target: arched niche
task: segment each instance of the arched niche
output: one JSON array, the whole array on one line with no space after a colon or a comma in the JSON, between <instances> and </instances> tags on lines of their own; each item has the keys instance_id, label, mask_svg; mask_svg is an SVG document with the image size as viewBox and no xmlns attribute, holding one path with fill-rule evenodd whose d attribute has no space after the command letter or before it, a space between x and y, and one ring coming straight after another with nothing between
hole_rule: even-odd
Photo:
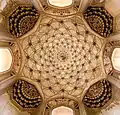
<instances>
[{"instance_id":1,"label":"arched niche","mask_svg":"<svg viewBox=\"0 0 120 115\"><path fill-rule=\"evenodd\" d=\"M54 6L59 7L63 7L70 6L72 4L73 0L48 0L49 3Z\"/></svg>"},{"instance_id":2,"label":"arched niche","mask_svg":"<svg viewBox=\"0 0 120 115\"><path fill-rule=\"evenodd\" d=\"M58 107L52 110L52 114L50 115L74 115L74 112L71 108L63 106L59 106L61 107Z\"/></svg>"},{"instance_id":3,"label":"arched niche","mask_svg":"<svg viewBox=\"0 0 120 115\"><path fill-rule=\"evenodd\" d=\"M112 60L112 64L114 68L115 69L119 71L120 71L120 48L115 48L112 53L111 60Z\"/></svg>"},{"instance_id":4,"label":"arched niche","mask_svg":"<svg viewBox=\"0 0 120 115\"><path fill-rule=\"evenodd\" d=\"M21 53L20 48L17 42L10 41L10 40L4 39L4 36L2 41L1 39L0 41L0 81L13 76L17 76L15 75L18 74L19 71L22 63L21 62L22 58L22 54ZM7 38L9 39L9 37ZM1 38L1 35L0 37Z\"/></svg>"},{"instance_id":5,"label":"arched niche","mask_svg":"<svg viewBox=\"0 0 120 115\"><path fill-rule=\"evenodd\" d=\"M12 59L11 50L10 52L9 48L4 47L0 47L0 73L4 72L10 69L12 64Z\"/></svg>"},{"instance_id":6,"label":"arched niche","mask_svg":"<svg viewBox=\"0 0 120 115\"><path fill-rule=\"evenodd\" d=\"M44 115L52 115L55 109L57 111L56 109L60 107L66 107L74 111L73 112L74 114L72 115L79 115L81 110L80 109L81 104L80 106L78 102L76 101L78 100L73 99L75 98L64 96L66 97L61 97L57 96L59 97L56 96L55 97L50 99L50 100L47 101L45 109ZM59 115L58 112L57 114ZM59 113L62 114L64 113ZM55 113L53 114L55 115Z\"/></svg>"},{"instance_id":7,"label":"arched niche","mask_svg":"<svg viewBox=\"0 0 120 115\"><path fill-rule=\"evenodd\" d=\"M119 61L118 63L119 58L120 42L119 40L114 40L116 41L111 41L106 44L103 51L103 61L104 69L107 75L111 75L117 78L118 78L119 74ZM113 39L114 39L117 37L115 36Z\"/></svg>"}]
</instances>

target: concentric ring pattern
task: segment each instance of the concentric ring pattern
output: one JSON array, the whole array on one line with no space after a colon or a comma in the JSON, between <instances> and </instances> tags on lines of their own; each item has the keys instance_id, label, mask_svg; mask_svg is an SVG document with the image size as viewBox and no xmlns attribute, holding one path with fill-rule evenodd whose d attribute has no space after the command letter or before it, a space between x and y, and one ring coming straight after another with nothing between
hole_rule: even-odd
<instances>
[{"instance_id":1,"label":"concentric ring pattern","mask_svg":"<svg viewBox=\"0 0 120 115\"><path fill-rule=\"evenodd\" d=\"M17 104L18 106L19 104L20 109L25 110L35 109L36 108L41 104L42 100L40 93L38 91L35 86L24 80L18 79L20 80L18 80L14 83L11 95L13 102L14 100Z\"/></svg>"},{"instance_id":2,"label":"concentric ring pattern","mask_svg":"<svg viewBox=\"0 0 120 115\"><path fill-rule=\"evenodd\" d=\"M104 7L89 6L85 11L84 13L84 17L87 22L91 28L92 29L97 33L102 36L105 37L111 36L110 35L113 31L113 17L107 12L108 11L104 9Z\"/></svg>"},{"instance_id":3,"label":"concentric ring pattern","mask_svg":"<svg viewBox=\"0 0 120 115\"><path fill-rule=\"evenodd\" d=\"M101 80L92 85L88 90L85 95L83 101L86 106L92 108L96 108L103 107L112 97L112 86L110 82L104 79L102 80Z\"/></svg>"},{"instance_id":4,"label":"concentric ring pattern","mask_svg":"<svg viewBox=\"0 0 120 115\"><path fill-rule=\"evenodd\" d=\"M19 37L25 34L33 28L37 21L39 17L39 13L38 12L34 7L35 6L18 6L18 8L13 11L9 17L9 30L12 35L16 37Z\"/></svg>"},{"instance_id":5,"label":"concentric ring pattern","mask_svg":"<svg viewBox=\"0 0 120 115\"><path fill-rule=\"evenodd\" d=\"M103 39L96 36L90 32L88 31L81 18L79 17L70 18L61 20L52 18L50 17L44 17L41 21L40 25L35 33L29 36L20 42L23 48L25 56L25 65L23 69L23 76L25 76L31 79L35 80L39 82L43 92L45 95L45 97L50 97L56 95L63 95L65 94L74 96L79 97L86 86L88 82L103 77L103 73L101 67L100 58L100 54L103 41Z\"/></svg>"}]
</instances>

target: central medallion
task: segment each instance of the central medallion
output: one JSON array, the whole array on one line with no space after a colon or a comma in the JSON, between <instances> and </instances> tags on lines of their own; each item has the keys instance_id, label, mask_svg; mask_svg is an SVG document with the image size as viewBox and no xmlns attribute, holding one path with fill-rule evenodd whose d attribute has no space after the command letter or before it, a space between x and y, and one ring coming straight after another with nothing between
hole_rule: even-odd
<instances>
[{"instance_id":1,"label":"central medallion","mask_svg":"<svg viewBox=\"0 0 120 115\"><path fill-rule=\"evenodd\" d=\"M66 53L68 52L60 52L60 55L58 52L58 58L59 60L64 62L67 61L68 57Z\"/></svg>"},{"instance_id":2,"label":"central medallion","mask_svg":"<svg viewBox=\"0 0 120 115\"><path fill-rule=\"evenodd\" d=\"M81 52L80 50L82 46L79 42L77 38L74 38L70 39L69 37L65 37L59 38L61 37L56 37L54 38L52 39L54 40L50 40L50 38L46 39L48 40L44 42L41 51L40 56L41 54L41 61L44 66L45 70L49 72L48 73L49 75L52 71L52 74L54 74L54 76L58 77L63 76L63 73L66 74L65 77L68 76L69 76L68 78L70 77L69 74L72 74L74 70L77 70L77 68L79 72L81 68L80 61L81 61L80 56L79 56ZM58 75L55 75L56 74Z\"/></svg>"}]
</instances>

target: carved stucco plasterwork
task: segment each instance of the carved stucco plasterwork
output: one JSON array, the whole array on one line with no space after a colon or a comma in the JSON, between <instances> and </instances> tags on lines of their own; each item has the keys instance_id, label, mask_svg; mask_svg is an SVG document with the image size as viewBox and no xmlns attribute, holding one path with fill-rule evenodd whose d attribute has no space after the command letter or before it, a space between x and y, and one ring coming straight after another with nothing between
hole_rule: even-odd
<instances>
[{"instance_id":1,"label":"carved stucco plasterwork","mask_svg":"<svg viewBox=\"0 0 120 115\"><path fill-rule=\"evenodd\" d=\"M50 4L48 0L39 0L42 7L45 13L52 14L50 15L64 16L71 15L77 13L79 10L79 8L81 0L73 0L72 5L64 7L59 7L51 5Z\"/></svg>"},{"instance_id":2,"label":"carved stucco plasterwork","mask_svg":"<svg viewBox=\"0 0 120 115\"><path fill-rule=\"evenodd\" d=\"M104 7L96 6L90 6L85 10L84 15L84 17L86 21L92 30L93 30L100 35L104 37L106 37L110 36L113 32L113 18L111 14L109 14L109 13Z\"/></svg>"},{"instance_id":3,"label":"carved stucco plasterwork","mask_svg":"<svg viewBox=\"0 0 120 115\"><path fill-rule=\"evenodd\" d=\"M47 107L53 109L60 106L64 106L72 108L73 110L77 108L78 110L79 107L78 103L75 101L71 99L63 97L58 97L60 98L56 98L51 100L47 102Z\"/></svg>"},{"instance_id":4,"label":"carved stucco plasterwork","mask_svg":"<svg viewBox=\"0 0 120 115\"><path fill-rule=\"evenodd\" d=\"M92 85L87 91L83 99L84 104L88 107L91 108L100 108L106 105L106 103L108 103L112 98L112 85L108 80L104 79L101 80Z\"/></svg>"},{"instance_id":5,"label":"carved stucco plasterwork","mask_svg":"<svg viewBox=\"0 0 120 115\"><path fill-rule=\"evenodd\" d=\"M97 79L101 79L107 76L104 76L104 72L102 64L102 59L103 57L104 63L105 71L108 75L112 68L111 61L107 52L108 49L106 48L104 52L105 55L102 57L102 49L106 40L102 38L97 36L97 34L93 33L88 29L84 23L85 20L78 16L74 15L70 17L64 17L59 18L46 16L43 16L40 21L37 30L32 34L24 38L17 41L20 47L21 45L21 49L24 54L22 55L18 48L18 46L14 44L11 44L12 49L14 50L14 54L15 60L14 70L18 73L21 63L21 59L25 66L22 68L22 76L26 77L37 82L41 88L46 99L51 97L57 95L61 96L68 95L72 96L76 98L80 98L84 90L88 86L90 86L91 82L97 81ZM45 12L54 15L64 16L71 15L77 13L79 5L74 10L69 7L64 9L58 9L53 7L50 11L49 8L44 7ZM55 103L51 101L50 103ZM45 1L41 1L41 3ZM59 99L62 100L62 98Z\"/></svg>"},{"instance_id":6,"label":"carved stucco plasterwork","mask_svg":"<svg viewBox=\"0 0 120 115\"><path fill-rule=\"evenodd\" d=\"M16 81L11 88L8 93L10 94L12 102L22 111L26 111L30 112L34 110L39 106L40 106L42 102L42 98L39 92L36 87L32 84L24 80L20 79L16 80Z\"/></svg>"},{"instance_id":7,"label":"carved stucco plasterwork","mask_svg":"<svg viewBox=\"0 0 120 115\"><path fill-rule=\"evenodd\" d=\"M9 25L9 30L10 34L12 34L14 36L19 37L25 34L31 30L35 25L39 17L39 13L38 12L35 8L34 6L23 6L21 5L19 6L13 11L9 17L9 21L8 19Z\"/></svg>"},{"instance_id":8,"label":"carved stucco plasterwork","mask_svg":"<svg viewBox=\"0 0 120 115\"><path fill-rule=\"evenodd\" d=\"M0 73L1 77L3 75L4 76L5 74L6 77L9 76L15 76L20 72L22 60L21 50L19 44L16 42L8 39L9 38L7 38L7 36L5 40L1 40L0 43L0 47L3 48L1 47L5 48L4 47L10 51L10 53L12 60L8 60L11 61L11 65L8 69L8 70L1 72ZM8 42L7 39L10 40ZM6 76L7 73L9 75Z\"/></svg>"},{"instance_id":9,"label":"carved stucco plasterwork","mask_svg":"<svg viewBox=\"0 0 120 115\"><path fill-rule=\"evenodd\" d=\"M106 74L110 74L110 72L111 72L113 68L112 65L111 58L113 47L110 43L107 43L105 46L103 53L103 63Z\"/></svg>"},{"instance_id":10,"label":"carved stucco plasterwork","mask_svg":"<svg viewBox=\"0 0 120 115\"><path fill-rule=\"evenodd\" d=\"M103 55L103 63L105 71L107 75L111 75L117 78L119 78L119 71L114 69L112 62L112 54L115 48L119 48L120 46L120 41L116 40L118 41L113 41L107 42L104 48Z\"/></svg>"},{"instance_id":11,"label":"carved stucco plasterwork","mask_svg":"<svg viewBox=\"0 0 120 115\"><path fill-rule=\"evenodd\" d=\"M56 97L56 98L49 100L47 103L44 115L49 115L47 114L51 113L52 110L58 107L62 106L72 108L70 109L74 110L74 114L77 115L79 114L79 106L78 102L72 99L64 97Z\"/></svg>"},{"instance_id":12,"label":"carved stucco plasterwork","mask_svg":"<svg viewBox=\"0 0 120 115\"><path fill-rule=\"evenodd\" d=\"M20 47L18 43L16 42L9 42L10 48L12 52L13 61L13 65L11 71L11 75L16 75L20 72L22 61L22 56Z\"/></svg>"},{"instance_id":13,"label":"carved stucco plasterwork","mask_svg":"<svg viewBox=\"0 0 120 115\"><path fill-rule=\"evenodd\" d=\"M19 38L24 35L25 35L32 30L36 23L39 17L39 12L37 8L32 4L32 1L26 1L28 0L23 1L15 0L10 0L7 4L3 11L2 10L1 14L4 18L3 25L5 29L6 29L8 33L11 38Z\"/></svg>"},{"instance_id":14,"label":"carved stucco plasterwork","mask_svg":"<svg viewBox=\"0 0 120 115\"><path fill-rule=\"evenodd\" d=\"M71 18L57 19L50 17L45 16L41 20L40 24L36 32L20 41L20 43L23 49L24 53L25 62L23 70L22 75L38 82L39 83L46 98L50 98L51 96L58 95L70 95L76 97L81 97L81 95L84 89L89 83L90 82L96 80L96 79L105 77L103 70L102 72L101 59L101 49L103 45L103 39L91 33L86 27L82 19L81 18L76 16Z\"/></svg>"}]
</instances>

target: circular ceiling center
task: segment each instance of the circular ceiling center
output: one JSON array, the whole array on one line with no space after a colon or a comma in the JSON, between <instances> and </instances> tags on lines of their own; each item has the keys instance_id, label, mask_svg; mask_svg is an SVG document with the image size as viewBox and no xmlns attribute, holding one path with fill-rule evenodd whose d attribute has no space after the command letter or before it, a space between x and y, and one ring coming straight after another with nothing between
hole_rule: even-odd
<instances>
[{"instance_id":1,"label":"circular ceiling center","mask_svg":"<svg viewBox=\"0 0 120 115\"><path fill-rule=\"evenodd\" d=\"M99 60L102 45L103 41L103 39L102 39L88 31L81 18L80 17L70 18L62 20L47 17L42 19L40 25L35 33L26 38L25 38L23 42L21 41L22 45L25 55L25 65L23 71L23 75L30 78L35 80L39 80L40 83L42 87L43 92L47 97L59 94L68 94L74 96L80 96L80 95L86 86L88 82L100 78L98 77L103 77L102 72L100 58Z\"/></svg>"}]
</instances>

